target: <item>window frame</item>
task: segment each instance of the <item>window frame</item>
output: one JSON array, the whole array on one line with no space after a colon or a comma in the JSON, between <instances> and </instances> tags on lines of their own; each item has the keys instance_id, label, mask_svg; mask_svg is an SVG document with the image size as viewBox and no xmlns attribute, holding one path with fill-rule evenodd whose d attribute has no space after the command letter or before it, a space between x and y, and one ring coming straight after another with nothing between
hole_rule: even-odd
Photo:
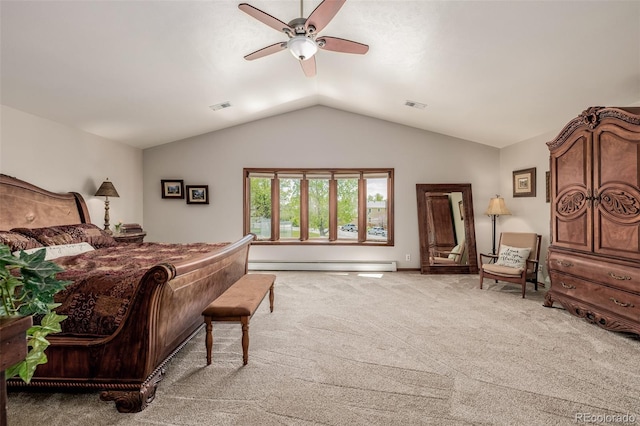
<instances>
[{"instance_id":1,"label":"window frame","mask_svg":"<svg viewBox=\"0 0 640 426\"><path fill-rule=\"evenodd\" d=\"M261 245L344 245L373 246L394 246L394 168L309 168L305 169L291 168L243 168L243 231L245 235L251 232L251 200L250 185L251 177L263 177L270 174L271 182L271 235L269 239L254 240L252 244ZM288 239L280 240L280 201L279 196L280 186L279 175L285 175L299 174L303 176L300 182L300 237L296 239ZM309 180L304 177L308 175L314 176L320 174L330 174L328 191L329 201L329 233L327 239L309 239ZM367 239L367 178L376 175L387 178L387 237L386 241ZM358 175L358 197L357 216L358 235L357 239L338 239L338 180L335 175Z\"/></svg>"}]
</instances>

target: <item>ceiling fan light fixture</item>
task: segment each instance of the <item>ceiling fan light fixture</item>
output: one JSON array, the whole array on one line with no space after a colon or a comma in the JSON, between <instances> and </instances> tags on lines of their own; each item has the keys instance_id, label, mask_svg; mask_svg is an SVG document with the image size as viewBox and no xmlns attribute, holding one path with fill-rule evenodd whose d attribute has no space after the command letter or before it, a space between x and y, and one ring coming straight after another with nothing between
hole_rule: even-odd
<instances>
[{"instance_id":1,"label":"ceiling fan light fixture","mask_svg":"<svg viewBox=\"0 0 640 426\"><path fill-rule=\"evenodd\" d=\"M287 47L295 58L301 60L306 60L312 57L318 51L318 47L315 41L303 35L298 35L288 40Z\"/></svg>"}]
</instances>

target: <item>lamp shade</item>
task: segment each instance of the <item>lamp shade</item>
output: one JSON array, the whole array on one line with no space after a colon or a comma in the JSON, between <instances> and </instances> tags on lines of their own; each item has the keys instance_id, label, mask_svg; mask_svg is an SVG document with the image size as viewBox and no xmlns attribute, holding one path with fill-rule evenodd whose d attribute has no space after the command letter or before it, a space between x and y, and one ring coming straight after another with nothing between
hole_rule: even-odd
<instances>
[{"instance_id":1,"label":"lamp shade","mask_svg":"<svg viewBox=\"0 0 640 426\"><path fill-rule=\"evenodd\" d=\"M96 196L119 197L119 195L112 182L110 182L107 178L107 180L103 182L94 195Z\"/></svg>"},{"instance_id":2,"label":"lamp shade","mask_svg":"<svg viewBox=\"0 0 640 426\"><path fill-rule=\"evenodd\" d=\"M318 48L316 43L311 39L305 36L301 35L290 38L287 43L287 47L295 58L301 60L306 60L310 58L317 52Z\"/></svg>"},{"instance_id":3,"label":"lamp shade","mask_svg":"<svg viewBox=\"0 0 640 426\"><path fill-rule=\"evenodd\" d=\"M511 215L511 213L507 207L506 207L504 199L497 194L496 197L491 199L488 207L486 211L485 210L485 215L492 216Z\"/></svg>"}]
</instances>

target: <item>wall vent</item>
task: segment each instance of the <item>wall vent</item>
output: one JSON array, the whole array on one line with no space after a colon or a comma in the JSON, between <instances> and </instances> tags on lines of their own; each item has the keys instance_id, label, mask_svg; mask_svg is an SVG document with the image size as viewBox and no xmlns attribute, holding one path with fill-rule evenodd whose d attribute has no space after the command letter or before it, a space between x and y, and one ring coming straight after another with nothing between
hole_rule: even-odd
<instances>
[{"instance_id":1,"label":"wall vent","mask_svg":"<svg viewBox=\"0 0 640 426\"><path fill-rule=\"evenodd\" d=\"M427 105L426 104L414 101L407 100L405 103L405 106L407 106L418 109L425 109Z\"/></svg>"},{"instance_id":2,"label":"wall vent","mask_svg":"<svg viewBox=\"0 0 640 426\"><path fill-rule=\"evenodd\" d=\"M210 106L210 107L213 111L217 111L223 109L228 108L232 106L229 100L225 102L213 105Z\"/></svg>"}]
</instances>

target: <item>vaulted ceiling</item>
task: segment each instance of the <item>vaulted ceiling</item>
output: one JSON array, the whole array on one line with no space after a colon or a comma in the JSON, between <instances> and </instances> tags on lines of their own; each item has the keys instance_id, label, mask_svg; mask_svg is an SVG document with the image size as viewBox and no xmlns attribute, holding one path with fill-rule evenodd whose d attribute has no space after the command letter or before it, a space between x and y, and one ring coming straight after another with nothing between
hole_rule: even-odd
<instances>
[{"instance_id":1,"label":"vaulted ceiling","mask_svg":"<svg viewBox=\"0 0 640 426\"><path fill-rule=\"evenodd\" d=\"M366 55L353 55L320 50L316 55L317 76L306 78L297 60L285 50L250 62L242 56L283 40L287 37L239 10L237 1L0 1L1 104L134 146L144 148L319 104L501 148L555 130L590 105L621 106L640 105L640 1L416 1L348 0L321 34L357 41L371 46ZM250 4L285 22L300 17L301 1L249 0ZM303 17L307 17L321 1L302 1ZM407 100L427 104L423 110L405 106ZM229 101L232 107L214 111L209 106Z\"/></svg>"}]
</instances>

